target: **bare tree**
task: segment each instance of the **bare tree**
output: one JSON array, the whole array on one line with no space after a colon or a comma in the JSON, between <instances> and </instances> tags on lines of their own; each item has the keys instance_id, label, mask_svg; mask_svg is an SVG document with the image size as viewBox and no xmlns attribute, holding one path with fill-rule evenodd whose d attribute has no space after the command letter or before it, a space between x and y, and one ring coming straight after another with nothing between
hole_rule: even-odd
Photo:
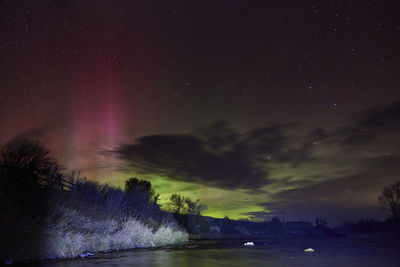
<instances>
[{"instance_id":1,"label":"bare tree","mask_svg":"<svg viewBox=\"0 0 400 267\"><path fill-rule=\"evenodd\" d=\"M50 157L49 152L41 143L33 140L16 138L5 144L2 148L0 154L0 165L2 168L2 172L8 174L3 176L3 178L12 179L14 180L11 182L20 182L30 184L37 184L42 186L51 185L58 185L62 187L65 186L65 182L62 178L61 169L55 160Z\"/></svg>"},{"instance_id":2,"label":"bare tree","mask_svg":"<svg viewBox=\"0 0 400 267\"><path fill-rule=\"evenodd\" d=\"M179 214L184 211L183 210L185 205L185 197L182 196L178 194L172 194L170 198L170 206L175 210L173 211L177 214Z\"/></svg>"},{"instance_id":3,"label":"bare tree","mask_svg":"<svg viewBox=\"0 0 400 267\"><path fill-rule=\"evenodd\" d=\"M201 205L200 202L200 200L198 198L196 201L192 201L189 197L185 198L185 202L187 206L188 220L188 228L191 229L192 229L195 221L195 217L199 215L200 215L201 212L207 208L205 205Z\"/></svg>"},{"instance_id":4,"label":"bare tree","mask_svg":"<svg viewBox=\"0 0 400 267\"><path fill-rule=\"evenodd\" d=\"M381 195L378 196L378 202L381 208L385 210L389 210L392 214L393 216L396 220L400 220L400 181L397 182L386 186L385 185L382 191Z\"/></svg>"}]
</instances>

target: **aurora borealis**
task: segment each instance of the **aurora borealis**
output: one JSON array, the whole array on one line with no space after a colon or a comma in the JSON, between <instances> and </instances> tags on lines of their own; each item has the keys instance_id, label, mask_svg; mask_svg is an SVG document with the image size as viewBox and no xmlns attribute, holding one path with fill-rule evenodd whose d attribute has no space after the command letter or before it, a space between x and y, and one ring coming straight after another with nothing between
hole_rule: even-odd
<instances>
[{"instance_id":1,"label":"aurora borealis","mask_svg":"<svg viewBox=\"0 0 400 267\"><path fill-rule=\"evenodd\" d=\"M90 179L121 186L125 179L136 176L151 181L164 203L173 192L199 199L209 207L205 215L243 219L263 220L273 215L283 216L288 220L312 220L316 217L325 217L332 225L360 218L385 218L386 214L378 210L376 198L383 186L399 179L400 111L400 79L398 73L400 58L400 23L398 17L400 9L396 1L337 1L2 1L0 9L2 19L0 81L0 144L18 135L44 141L58 160L67 170L78 169Z\"/></svg>"}]
</instances>

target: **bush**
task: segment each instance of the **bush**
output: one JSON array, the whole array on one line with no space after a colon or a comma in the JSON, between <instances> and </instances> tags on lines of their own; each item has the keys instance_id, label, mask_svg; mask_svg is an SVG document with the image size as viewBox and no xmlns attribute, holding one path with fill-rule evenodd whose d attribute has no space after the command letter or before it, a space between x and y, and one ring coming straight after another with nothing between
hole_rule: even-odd
<instances>
[{"instance_id":1,"label":"bush","mask_svg":"<svg viewBox=\"0 0 400 267\"><path fill-rule=\"evenodd\" d=\"M187 241L187 234L172 223L163 223L155 230L139 219L132 216L127 217L123 219L107 216L101 216L102 211L97 208L93 208L90 210L77 210L62 206L58 206L55 210L51 211L49 216L44 220L33 221L29 219L25 220L17 220L18 224L14 226L16 230L13 235L8 237L7 240L12 242L7 244L7 249L0 252L0 258L5 259L11 258L15 260L24 261L61 258L73 258L86 251L95 252L100 252L110 250L131 249L129 248L163 246ZM38 240L43 240L46 242L34 242ZM96 217L91 216L97 213Z\"/></svg>"},{"instance_id":2,"label":"bush","mask_svg":"<svg viewBox=\"0 0 400 267\"><path fill-rule=\"evenodd\" d=\"M0 218L0 263L9 258L15 261L33 261L47 259L75 257L86 251L95 252L110 250L160 246L187 241L188 237L187 233L179 227L172 217L168 213L161 211L155 201L149 201L149 191L144 190L131 190L125 191L109 185L88 181L75 173L68 176L60 175L58 164L48 156L48 151L35 142L17 140L8 144L1 150L0 169L0 208L4 214Z\"/></svg>"}]
</instances>

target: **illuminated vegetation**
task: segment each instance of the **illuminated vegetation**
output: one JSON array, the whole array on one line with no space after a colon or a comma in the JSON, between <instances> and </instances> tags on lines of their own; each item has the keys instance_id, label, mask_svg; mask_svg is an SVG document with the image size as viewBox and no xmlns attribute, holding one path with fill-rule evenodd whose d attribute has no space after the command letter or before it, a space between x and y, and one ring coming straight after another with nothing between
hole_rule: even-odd
<instances>
[{"instance_id":1,"label":"illuminated vegetation","mask_svg":"<svg viewBox=\"0 0 400 267\"><path fill-rule=\"evenodd\" d=\"M34 260L75 257L84 252L100 252L141 247L152 247L178 243L187 241L188 235L175 221L169 213L161 211L157 203L158 195L154 193L150 182L133 178L127 181L127 191L109 185L88 181L75 173L67 176L60 173L61 169L54 160L49 157L49 152L38 143L28 140L14 140L4 146L1 152L0 193L0 207L6 216L0 217L0 260L11 259L15 261L29 261Z\"/></svg>"}]
</instances>

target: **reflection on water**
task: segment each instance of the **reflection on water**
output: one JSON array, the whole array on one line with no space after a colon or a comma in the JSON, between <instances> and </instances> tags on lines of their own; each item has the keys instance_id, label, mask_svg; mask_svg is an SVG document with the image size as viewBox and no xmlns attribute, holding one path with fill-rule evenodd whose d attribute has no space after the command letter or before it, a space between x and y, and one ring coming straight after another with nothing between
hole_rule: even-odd
<instances>
[{"instance_id":1,"label":"reflection on water","mask_svg":"<svg viewBox=\"0 0 400 267\"><path fill-rule=\"evenodd\" d=\"M333 238L331 239L311 239L255 240L255 247L244 247L243 244L246 240L195 241L183 246L172 247L161 249L139 249L127 251L114 252L106 254L96 254L95 258L57 261L49 261L39 264L43 266L72 267L83 266L169 266L180 267L187 266L191 267L206 266L311 266L400 266L400 258L397 254L400 250L400 244L379 240ZM313 247L316 252L312 254L304 253L304 248Z\"/></svg>"}]
</instances>

